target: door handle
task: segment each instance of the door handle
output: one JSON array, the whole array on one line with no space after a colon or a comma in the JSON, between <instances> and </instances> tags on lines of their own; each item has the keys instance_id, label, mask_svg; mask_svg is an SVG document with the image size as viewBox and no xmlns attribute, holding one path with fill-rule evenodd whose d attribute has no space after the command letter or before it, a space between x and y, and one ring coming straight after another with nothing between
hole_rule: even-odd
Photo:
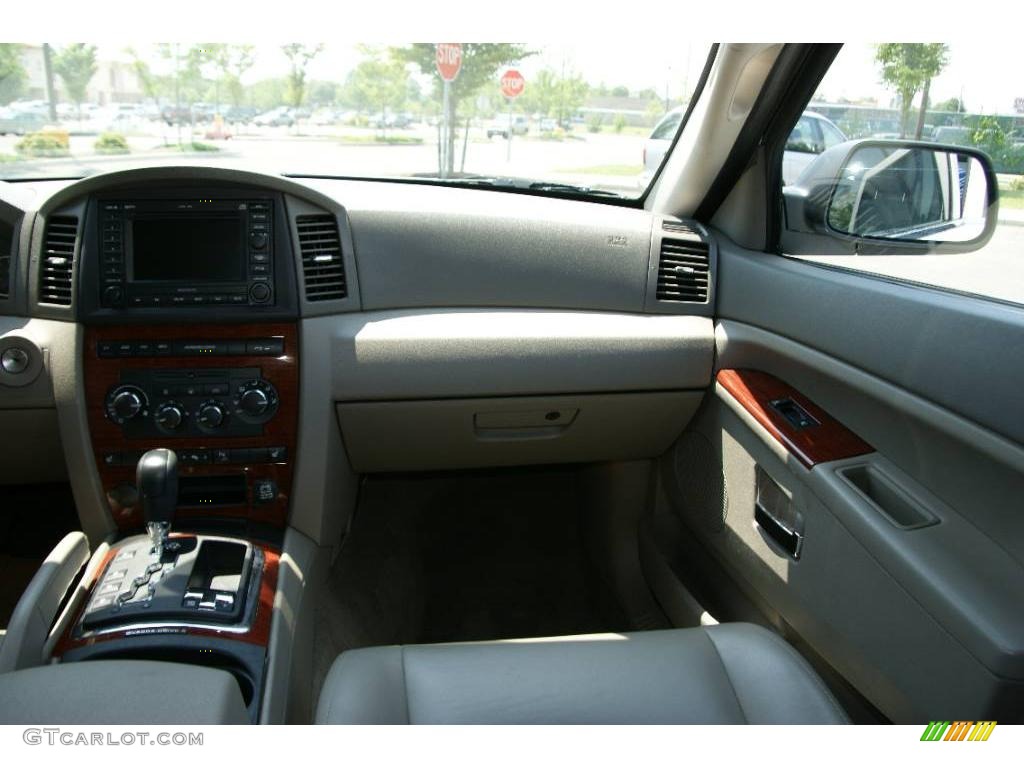
<instances>
[{"instance_id":1,"label":"door handle","mask_svg":"<svg viewBox=\"0 0 1024 768\"><path fill-rule=\"evenodd\" d=\"M795 560L799 559L802 551L804 535L801 531L793 530L768 512L762 504L758 502L755 506L754 518L761 532L786 554Z\"/></svg>"},{"instance_id":2,"label":"door handle","mask_svg":"<svg viewBox=\"0 0 1024 768\"><path fill-rule=\"evenodd\" d=\"M759 464L755 471L756 495L754 515L756 527L768 545L782 555L798 560L801 556L804 539L804 517L795 507L791 498Z\"/></svg>"}]
</instances>

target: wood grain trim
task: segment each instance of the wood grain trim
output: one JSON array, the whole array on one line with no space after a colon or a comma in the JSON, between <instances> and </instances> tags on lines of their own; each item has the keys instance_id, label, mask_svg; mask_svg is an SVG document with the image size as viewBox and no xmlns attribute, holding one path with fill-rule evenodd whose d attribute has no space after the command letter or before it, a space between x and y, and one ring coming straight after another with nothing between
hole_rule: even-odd
<instances>
[{"instance_id":1,"label":"wood grain trim","mask_svg":"<svg viewBox=\"0 0 1024 768\"><path fill-rule=\"evenodd\" d=\"M175 520L184 523L210 517L242 518L283 528L287 522L297 445L299 386L298 359L298 332L296 323L254 323L241 325L216 324L133 326L129 325L87 327L84 365L86 405L94 457L115 523L124 534L143 526L139 505L122 506L115 491L120 484L134 484L134 466L106 466L101 458L108 452L141 451L156 447L211 450L219 447L248 448L285 446L288 460L274 464L178 466L181 476L244 474L249 488L256 477L274 480L278 488L278 496L271 503L257 504L250 498L246 504L233 507L196 508L180 507ZM214 436L129 439L124 436L121 428L105 417L106 394L120 382L122 369L142 369L260 368L264 377L274 385L280 397L279 412L265 425L262 437L232 438ZM97 353L97 342L125 340L142 341L199 339L232 339L282 338L285 352L281 357L257 356L100 358Z\"/></svg>"},{"instance_id":2,"label":"wood grain trim","mask_svg":"<svg viewBox=\"0 0 1024 768\"><path fill-rule=\"evenodd\" d=\"M224 630L202 627L186 627L181 635L203 636L248 643L267 647L269 641L279 569L280 553L267 547L262 547L264 558L263 572L261 577L258 603L251 627L244 633L231 632ZM122 640L129 636L122 632L112 632L81 638L72 637L72 630L79 625L82 615L91 595L91 586L90 593L82 603L74 620L56 646L53 655L59 658L69 651L115 640ZM93 583L104 571L106 566L117 552L117 547L112 547L100 567L91 577ZM153 628L159 628L160 624L153 624Z\"/></svg>"},{"instance_id":3,"label":"wood grain trim","mask_svg":"<svg viewBox=\"0 0 1024 768\"><path fill-rule=\"evenodd\" d=\"M875 449L794 388L770 374L750 369L722 369L716 376L717 383L736 399L747 412L807 468L823 463L867 454ZM770 404L786 398L792 399L820 424L797 429Z\"/></svg>"}]
</instances>

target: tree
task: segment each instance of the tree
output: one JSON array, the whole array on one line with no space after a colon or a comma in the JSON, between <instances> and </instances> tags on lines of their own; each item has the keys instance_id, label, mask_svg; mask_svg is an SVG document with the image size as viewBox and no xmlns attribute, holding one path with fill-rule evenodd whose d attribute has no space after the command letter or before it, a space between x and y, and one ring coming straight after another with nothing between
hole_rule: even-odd
<instances>
[{"instance_id":1,"label":"tree","mask_svg":"<svg viewBox=\"0 0 1024 768\"><path fill-rule=\"evenodd\" d=\"M79 114L81 110L81 103L85 101L87 86L97 70L96 59L96 46L79 43L74 43L56 52L53 58L53 68L63 82L69 98L74 103Z\"/></svg>"},{"instance_id":2,"label":"tree","mask_svg":"<svg viewBox=\"0 0 1024 768\"><path fill-rule=\"evenodd\" d=\"M953 97L935 104L933 109L937 111L942 111L960 113L965 113L966 110L961 99L957 97Z\"/></svg>"},{"instance_id":3,"label":"tree","mask_svg":"<svg viewBox=\"0 0 1024 768\"><path fill-rule=\"evenodd\" d=\"M301 106L305 95L306 73L309 64L323 49L324 45L308 46L298 43L291 43L281 47L282 51L289 60L290 66L287 78L287 85L285 97L289 105L296 108Z\"/></svg>"},{"instance_id":4,"label":"tree","mask_svg":"<svg viewBox=\"0 0 1024 768\"><path fill-rule=\"evenodd\" d=\"M244 96L244 89L241 80L244 75L255 63L255 46L247 44L243 45L212 43L202 44L202 48L208 52L209 59L214 63L219 71L220 81L223 85L233 106L240 106Z\"/></svg>"},{"instance_id":5,"label":"tree","mask_svg":"<svg viewBox=\"0 0 1024 768\"><path fill-rule=\"evenodd\" d=\"M20 53L21 45L5 43L0 45L0 104L6 104L18 98L23 92L27 79L27 74L20 60Z\"/></svg>"},{"instance_id":6,"label":"tree","mask_svg":"<svg viewBox=\"0 0 1024 768\"><path fill-rule=\"evenodd\" d=\"M475 95L481 89L488 84L497 90L497 77L501 68L520 61L536 53L521 45L506 43L462 43L462 64L458 78L449 85L449 113L446 117L450 126L457 125L459 103ZM439 102L442 89L442 81L436 69L435 44L420 43L401 48L392 48L392 56L400 61L415 64L423 74L434 77L435 97ZM447 152L443 155L448 158L447 169L439 169L449 175L454 169L454 152L455 130L449 132Z\"/></svg>"},{"instance_id":7,"label":"tree","mask_svg":"<svg viewBox=\"0 0 1024 768\"><path fill-rule=\"evenodd\" d=\"M611 89L610 94L612 97L623 98L629 97L629 89L625 86L616 86Z\"/></svg>"},{"instance_id":8,"label":"tree","mask_svg":"<svg viewBox=\"0 0 1024 768\"><path fill-rule=\"evenodd\" d=\"M913 99L920 91L922 95L919 115L914 138L921 138L932 78L938 75L948 62L948 46L940 43L886 43L876 46L876 60L881 67L882 82L894 89L899 97L901 114L901 137L906 136Z\"/></svg>"},{"instance_id":9,"label":"tree","mask_svg":"<svg viewBox=\"0 0 1024 768\"><path fill-rule=\"evenodd\" d=\"M574 73L561 77L551 69L541 69L533 78L518 100L523 110L528 113L539 113L546 117L555 116L559 123L563 123L582 106L589 92L589 86L582 78Z\"/></svg>"},{"instance_id":10,"label":"tree","mask_svg":"<svg viewBox=\"0 0 1024 768\"><path fill-rule=\"evenodd\" d=\"M382 58L374 51L368 50L364 52L371 57L359 63L346 79L345 88L347 101L359 110L381 112L382 120L386 121L388 110L397 111L405 104L409 91L408 82L409 78L405 63L398 60ZM386 124L379 126L386 129Z\"/></svg>"}]
</instances>

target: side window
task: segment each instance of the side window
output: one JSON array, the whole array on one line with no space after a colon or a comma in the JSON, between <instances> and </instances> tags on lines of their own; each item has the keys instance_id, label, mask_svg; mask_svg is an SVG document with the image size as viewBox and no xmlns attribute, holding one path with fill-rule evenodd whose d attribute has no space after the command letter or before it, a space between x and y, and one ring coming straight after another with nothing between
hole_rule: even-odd
<instances>
[{"instance_id":1,"label":"side window","mask_svg":"<svg viewBox=\"0 0 1024 768\"><path fill-rule=\"evenodd\" d=\"M823 137L823 141L824 149L829 149L836 145L847 141L847 137L828 121L820 120L819 124Z\"/></svg>"},{"instance_id":2,"label":"side window","mask_svg":"<svg viewBox=\"0 0 1024 768\"><path fill-rule=\"evenodd\" d=\"M1018 76L1020 56L1003 47L962 41L943 43L847 44L842 48L779 153L783 179L780 254L919 284L1024 305L1024 101ZM987 175L981 155L989 157L995 176ZM815 155L815 128L821 139ZM854 145L831 151L851 139Z\"/></svg>"},{"instance_id":3,"label":"side window","mask_svg":"<svg viewBox=\"0 0 1024 768\"><path fill-rule=\"evenodd\" d=\"M787 141L785 149L788 152L797 152L815 154L821 153L822 149L817 127L817 121L810 116L803 114L794 127Z\"/></svg>"},{"instance_id":4,"label":"side window","mask_svg":"<svg viewBox=\"0 0 1024 768\"><path fill-rule=\"evenodd\" d=\"M654 130L650 138L670 141L674 139L681 122L682 116L682 112L674 112L665 117L659 125Z\"/></svg>"}]
</instances>

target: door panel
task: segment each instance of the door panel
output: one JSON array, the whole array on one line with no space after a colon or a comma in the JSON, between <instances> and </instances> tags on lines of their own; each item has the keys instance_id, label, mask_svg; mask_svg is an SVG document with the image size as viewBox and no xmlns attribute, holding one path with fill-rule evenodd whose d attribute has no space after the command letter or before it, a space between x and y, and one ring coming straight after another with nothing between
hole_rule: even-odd
<instances>
[{"instance_id":1,"label":"door panel","mask_svg":"<svg viewBox=\"0 0 1024 768\"><path fill-rule=\"evenodd\" d=\"M765 254L744 251L720 241L716 343L718 383L661 468L670 509L768 616L777 616L885 715L898 722L958 718L1020 720L1024 711L1024 528L1024 422L1022 415L1024 312L1001 305L841 272ZM736 384L731 369L775 377L817 422L836 419L869 449L812 461L777 427ZM712 514L695 465L686 462L695 440L707 445L721 479L721 508ZM781 533L765 515L766 504L785 508ZM798 559L787 548L787 528L798 528L802 540ZM827 443L824 427L808 423L803 439Z\"/></svg>"}]
</instances>

